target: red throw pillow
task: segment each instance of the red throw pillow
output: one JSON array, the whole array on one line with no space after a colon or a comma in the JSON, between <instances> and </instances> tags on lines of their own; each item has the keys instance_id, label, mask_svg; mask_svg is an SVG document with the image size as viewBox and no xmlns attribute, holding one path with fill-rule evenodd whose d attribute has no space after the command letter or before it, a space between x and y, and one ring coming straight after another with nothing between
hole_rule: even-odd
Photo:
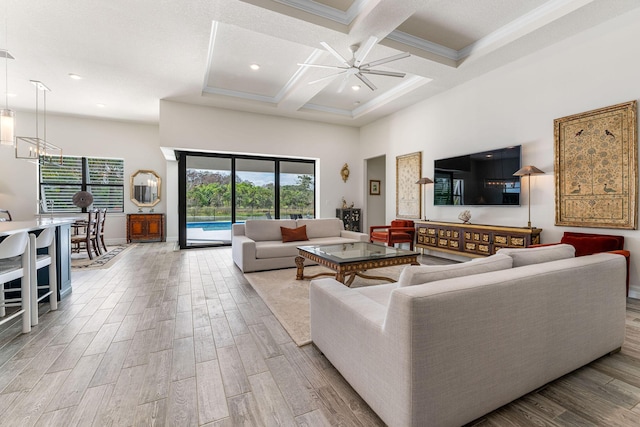
<instances>
[{"instance_id":1,"label":"red throw pillow","mask_svg":"<svg viewBox=\"0 0 640 427\"><path fill-rule=\"evenodd\" d=\"M296 228L291 228L281 227L282 241L283 243L287 242L298 241L304 241L308 240L306 232L306 225Z\"/></svg>"},{"instance_id":2,"label":"red throw pillow","mask_svg":"<svg viewBox=\"0 0 640 427\"><path fill-rule=\"evenodd\" d=\"M564 236L561 240L561 243L569 244L575 247L576 251L575 256L577 257L596 253L612 251L618 249L618 241L616 238L607 236L589 237Z\"/></svg>"}]
</instances>

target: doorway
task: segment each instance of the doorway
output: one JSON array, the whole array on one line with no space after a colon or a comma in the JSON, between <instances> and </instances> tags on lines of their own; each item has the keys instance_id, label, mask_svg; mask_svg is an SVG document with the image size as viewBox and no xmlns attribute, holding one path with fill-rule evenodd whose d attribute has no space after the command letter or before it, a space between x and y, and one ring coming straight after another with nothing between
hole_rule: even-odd
<instances>
[{"instance_id":1,"label":"doorway","mask_svg":"<svg viewBox=\"0 0 640 427\"><path fill-rule=\"evenodd\" d=\"M367 189L366 218L365 226L364 230L368 231L368 227L374 225L386 225L386 155L372 158L366 160L367 180L367 185L369 188L371 180L380 181L379 192L375 192L375 194L371 194L370 188Z\"/></svg>"}]
</instances>

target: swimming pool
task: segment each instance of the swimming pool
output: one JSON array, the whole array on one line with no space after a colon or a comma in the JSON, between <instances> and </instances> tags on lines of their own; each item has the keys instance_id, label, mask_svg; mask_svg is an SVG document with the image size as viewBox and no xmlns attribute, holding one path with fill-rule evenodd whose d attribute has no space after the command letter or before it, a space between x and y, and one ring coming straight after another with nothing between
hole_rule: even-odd
<instances>
[{"instance_id":1,"label":"swimming pool","mask_svg":"<svg viewBox=\"0 0 640 427\"><path fill-rule=\"evenodd\" d=\"M211 221L209 222L191 222L187 223L187 228L201 228L206 231L221 230L231 230L231 221Z\"/></svg>"}]
</instances>

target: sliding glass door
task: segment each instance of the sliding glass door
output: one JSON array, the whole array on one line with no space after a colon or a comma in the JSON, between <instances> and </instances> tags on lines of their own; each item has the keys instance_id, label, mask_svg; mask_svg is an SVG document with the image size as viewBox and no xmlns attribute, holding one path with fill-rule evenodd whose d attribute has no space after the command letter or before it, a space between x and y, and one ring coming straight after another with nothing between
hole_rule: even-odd
<instances>
[{"instance_id":1,"label":"sliding glass door","mask_svg":"<svg viewBox=\"0 0 640 427\"><path fill-rule=\"evenodd\" d=\"M249 219L315 218L315 161L311 160L260 157L254 156L189 152L178 152L179 166L179 240L181 248L227 245L231 244L231 224Z\"/></svg>"},{"instance_id":2,"label":"sliding glass door","mask_svg":"<svg viewBox=\"0 0 640 427\"><path fill-rule=\"evenodd\" d=\"M236 216L234 221L239 222L243 222L247 219L266 218L271 218L275 204L275 174L276 162L273 160L239 158L235 160L235 209Z\"/></svg>"},{"instance_id":3,"label":"sliding glass door","mask_svg":"<svg viewBox=\"0 0 640 427\"><path fill-rule=\"evenodd\" d=\"M232 162L230 158L191 156L185 156L186 163L185 180L186 184L185 193L186 222L185 226L186 240L190 246L222 245L231 241L232 202L231 202Z\"/></svg>"}]
</instances>

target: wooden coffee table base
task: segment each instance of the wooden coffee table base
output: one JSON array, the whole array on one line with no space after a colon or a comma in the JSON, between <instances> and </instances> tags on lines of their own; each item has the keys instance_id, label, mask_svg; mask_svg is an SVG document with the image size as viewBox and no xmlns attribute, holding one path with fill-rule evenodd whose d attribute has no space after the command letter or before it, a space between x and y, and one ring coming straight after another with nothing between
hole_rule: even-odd
<instances>
[{"instance_id":1,"label":"wooden coffee table base","mask_svg":"<svg viewBox=\"0 0 640 427\"><path fill-rule=\"evenodd\" d=\"M395 282L395 279L382 276L374 276L361 273L370 269L409 264L412 265L420 265L417 261L417 254L387 259L379 259L353 262L338 264L317 256L311 253L300 251L300 255L295 258L295 262L297 269L296 276L296 280L310 279L321 276L335 276L336 280L350 287L356 276L373 280L384 280L390 282ZM304 262L305 258L331 269L337 273L324 272L309 276L304 276Z\"/></svg>"}]
</instances>

